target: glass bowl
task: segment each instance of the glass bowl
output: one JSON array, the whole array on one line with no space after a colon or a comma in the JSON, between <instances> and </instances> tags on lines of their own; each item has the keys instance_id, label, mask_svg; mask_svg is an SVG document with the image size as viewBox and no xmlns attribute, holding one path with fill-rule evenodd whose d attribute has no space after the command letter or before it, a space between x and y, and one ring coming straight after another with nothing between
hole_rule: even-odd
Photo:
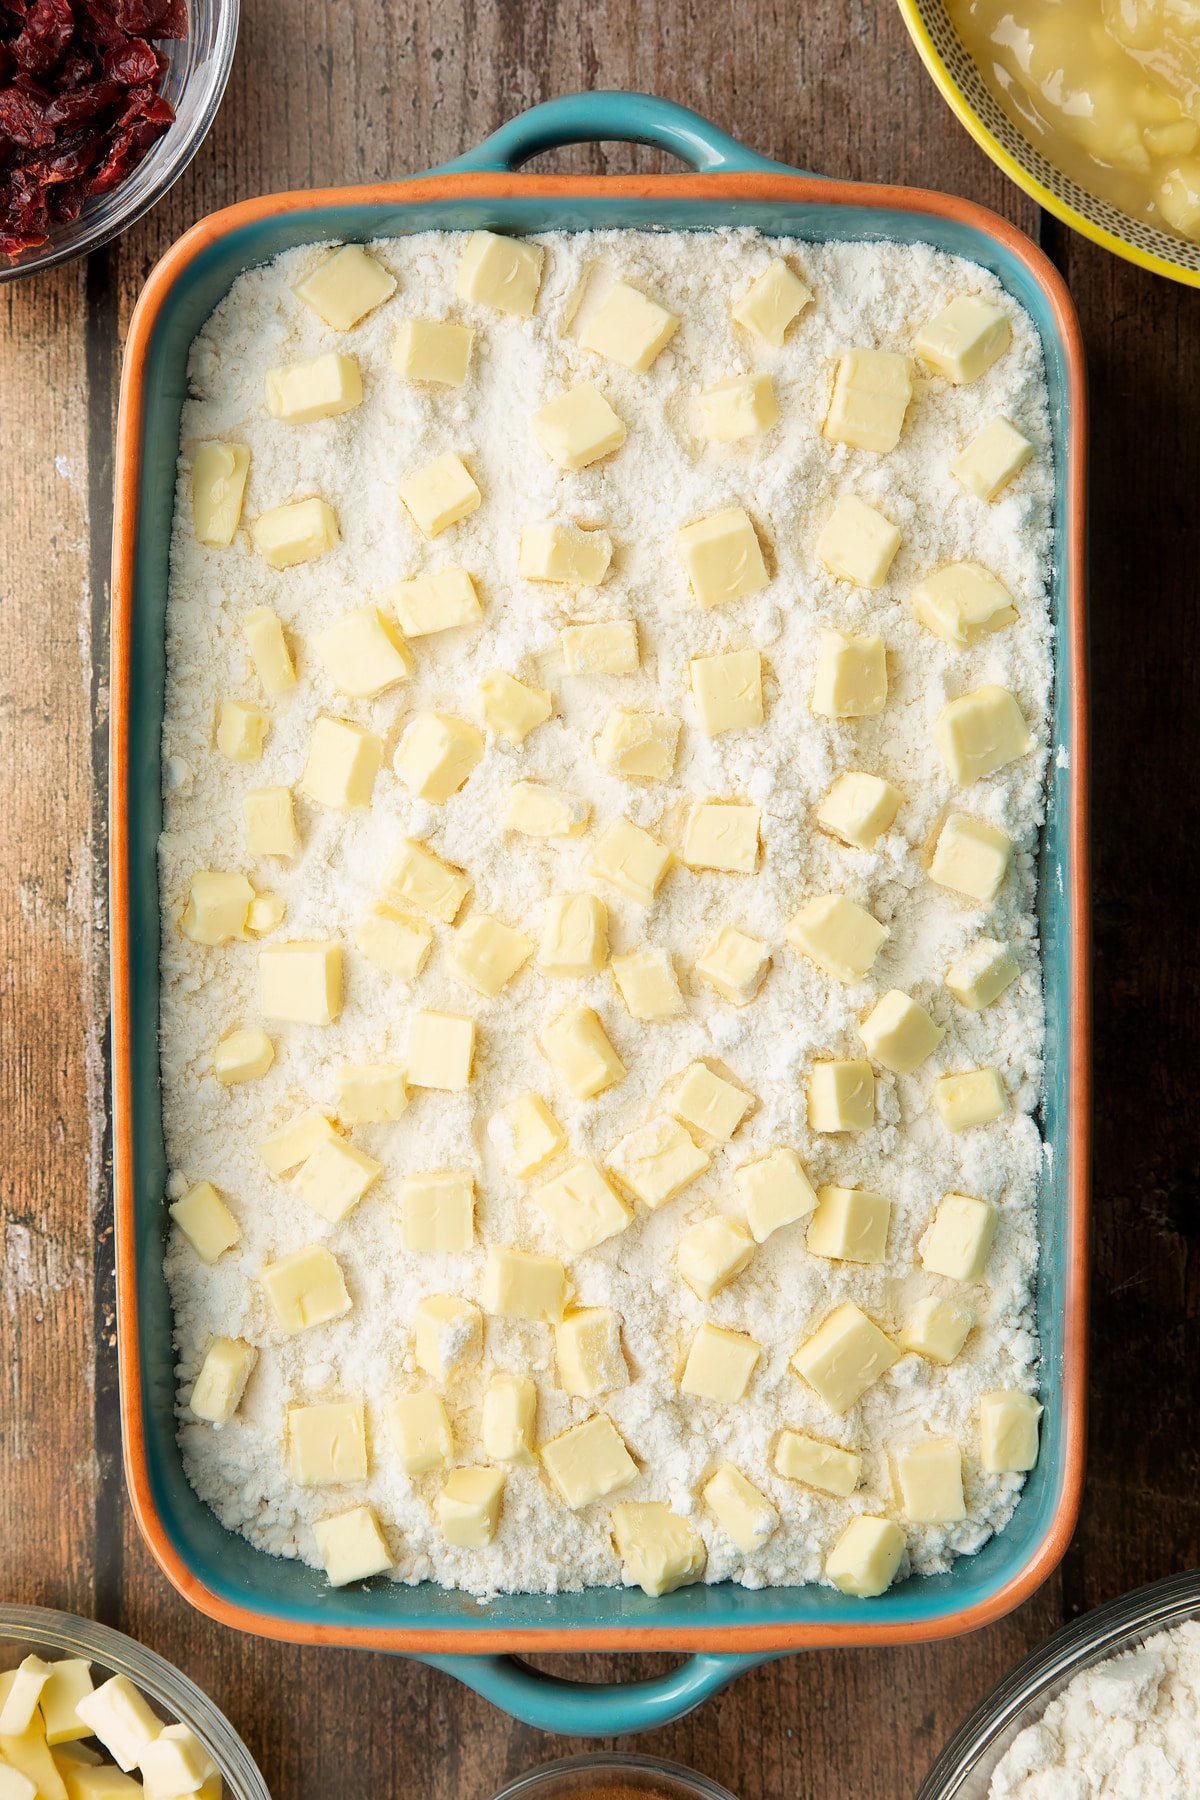
<instances>
[{"instance_id":1,"label":"glass bowl","mask_svg":"<svg viewBox=\"0 0 1200 1800\"><path fill-rule=\"evenodd\" d=\"M500 1791L494 1800L581 1800L582 1795L597 1795L606 1790L617 1800L631 1800L634 1795L645 1796L647 1800L735 1800L728 1790L710 1778L672 1762L645 1755L615 1752L579 1755L546 1763L530 1770Z\"/></svg>"},{"instance_id":2,"label":"glass bowl","mask_svg":"<svg viewBox=\"0 0 1200 1800\"><path fill-rule=\"evenodd\" d=\"M1063 1628L1016 1667L993 1688L946 1745L921 1788L917 1800L986 1800L994 1771L1020 1731L1037 1722L1078 1673L1127 1650L1139 1648L1149 1636L1200 1616L1200 1571L1192 1571L1147 1585L1106 1603Z\"/></svg>"},{"instance_id":3,"label":"glass bowl","mask_svg":"<svg viewBox=\"0 0 1200 1800\"><path fill-rule=\"evenodd\" d=\"M48 268L98 248L137 221L165 194L196 154L214 119L228 81L237 37L240 0L187 0L188 37L155 43L168 61L161 91L176 109L176 119L126 180L108 193L89 200L76 220L56 228L46 243L10 258L0 253L0 284Z\"/></svg>"},{"instance_id":4,"label":"glass bowl","mask_svg":"<svg viewBox=\"0 0 1200 1800\"><path fill-rule=\"evenodd\" d=\"M269 1789L245 1745L226 1718L192 1681L154 1652L126 1636L99 1623L37 1607L0 1604L0 1668L13 1668L31 1652L91 1660L97 1680L120 1674L128 1677L170 1722L184 1722L200 1740L218 1768L224 1782L225 1800L271 1800Z\"/></svg>"}]
</instances>

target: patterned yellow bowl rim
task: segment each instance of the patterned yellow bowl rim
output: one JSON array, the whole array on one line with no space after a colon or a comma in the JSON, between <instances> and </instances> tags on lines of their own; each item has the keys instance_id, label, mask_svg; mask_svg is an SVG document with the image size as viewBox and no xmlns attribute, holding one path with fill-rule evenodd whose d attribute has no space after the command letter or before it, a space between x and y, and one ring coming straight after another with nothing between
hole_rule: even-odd
<instances>
[{"instance_id":1,"label":"patterned yellow bowl rim","mask_svg":"<svg viewBox=\"0 0 1200 1800\"><path fill-rule=\"evenodd\" d=\"M1041 206L1106 249L1142 267L1187 285L1200 286L1200 244L1192 245L1144 221L1135 219L1087 192L1055 166L1019 132L999 106L957 34L943 0L897 0L902 16L923 60L952 110L994 162Z\"/></svg>"}]
</instances>

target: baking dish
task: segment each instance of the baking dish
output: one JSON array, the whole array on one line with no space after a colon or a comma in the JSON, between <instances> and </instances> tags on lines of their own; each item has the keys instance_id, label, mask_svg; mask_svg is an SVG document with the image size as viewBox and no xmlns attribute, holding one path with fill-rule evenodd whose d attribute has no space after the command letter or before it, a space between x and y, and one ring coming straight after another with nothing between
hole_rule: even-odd
<instances>
[{"instance_id":1,"label":"baking dish","mask_svg":"<svg viewBox=\"0 0 1200 1800\"><path fill-rule=\"evenodd\" d=\"M1084 587L1085 386L1079 331L1066 289L1048 261L1009 224L962 200L909 190L841 184L785 168L744 149L694 113L647 96L602 92L557 99L510 122L472 154L432 174L377 188L287 194L241 204L199 223L172 248L151 276L130 324L119 417L113 603L112 825L113 1035L119 1338L127 1477L138 1521L163 1569L194 1605L221 1621L276 1637L415 1653L446 1668L514 1714L551 1730L604 1734L647 1728L679 1715L756 1660L793 1649L934 1639L980 1626L1014 1606L1048 1576L1066 1547L1077 1515L1083 1458L1090 1074ZM988 267L1032 316L1044 344L1056 451L1056 556L1053 585L1058 680L1040 886L1048 1011L1045 1178L1040 1213L1039 1323L1043 1345L1044 1449L1007 1531L942 1576L909 1581L866 1603L820 1588L691 1587L656 1602L629 1588L504 1597L489 1604L426 1585L331 1590L306 1566L269 1557L224 1530L187 1485L175 1441L170 1301L162 1271L164 1162L157 1057L159 903L155 849L160 824L159 743L164 687L164 621L176 451L190 339L242 269L306 242L485 227L511 232L642 226L699 230L745 224L771 234L930 243ZM512 1652L595 1649L698 1651L691 1661L657 1681L624 1687L570 1687L512 1660ZM602 179L516 175L517 165L560 144L612 139L650 144L683 157L693 174Z\"/></svg>"}]
</instances>

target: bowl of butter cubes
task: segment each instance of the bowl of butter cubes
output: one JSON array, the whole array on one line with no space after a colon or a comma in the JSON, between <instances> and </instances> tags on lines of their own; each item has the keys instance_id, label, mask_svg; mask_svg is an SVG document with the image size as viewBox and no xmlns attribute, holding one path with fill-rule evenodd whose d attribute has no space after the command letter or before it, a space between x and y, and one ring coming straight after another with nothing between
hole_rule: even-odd
<instances>
[{"instance_id":1,"label":"bowl of butter cubes","mask_svg":"<svg viewBox=\"0 0 1200 1800\"><path fill-rule=\"evenodd\" d=\"M149 1649L108 1627L70 1615L34 1607L0 1606L0 1800L212 1800L270 1800L269 1790L244 1743L220 1711L187 1677Z\"/></svg>"}]
</instances>

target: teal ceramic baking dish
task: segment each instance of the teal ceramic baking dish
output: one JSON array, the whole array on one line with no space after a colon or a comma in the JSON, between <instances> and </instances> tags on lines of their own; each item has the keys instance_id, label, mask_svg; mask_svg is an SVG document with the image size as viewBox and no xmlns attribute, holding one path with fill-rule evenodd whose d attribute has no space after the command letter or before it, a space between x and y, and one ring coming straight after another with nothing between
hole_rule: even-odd
<instances>
[{"instance_id":1,"label":"teal ceramic baking dish","mask_svg":"<svg viewBox=\"0 0 1200 1800\"><path fill-rule=\"evenodd\" d=\"M112 794L113 1041L120 1353L127 1476L140 1525L165 1572L197 1607L228 1624L284 1639L362 1646L425 1657L524 1719L551 1731L614 1734L666 1723L763 1657L806 1648L915 1641L959 1633L1002 1615L1047 1576L1065 1549L1077 1516L1083 1455L1090 1076L1084 554L1085 387L1078 326L1063 284L1041 253L1004 221L964 201L929 193L837 183L785 168L744 149L694 113L644 95L597 93L563 98L518 117L466 158L434 173L380 188L284 195L239 205L200 223L174 246L150 278L130 326L119 421L114 559ZM225 1531L187 1485L175 1440L171 1307L162 1271L164 1166L157 1046L159 901L155 849L161 819L159 749L164 693L164 620L176 454L190 340L241 271L300 244L449 229L517 232L633 227L700 231L731 224L809 240L851 239L930 244L989 268L1032 317L1044 343L1056 452L1056 551L1053 584L1057 661L1054 733L1040 884L1048 1024L1038 1315L1043 1347L1044 1451L1006 1531L940 1577L912 1579L867 1602L819 1588L748 1590L732 1584L690 1587L655 1602L630 1588L501 1598L487 1604L428 1585L331 1590L307 1567L270 1557ZM689 175L604 179L517 175L516 166L554 146L593 139L643 142L677 154L692 168ZM695 1651L678 1671L650 1683L576 1688L515 1661L518 1652L592 1649Z\"/></svg>"}]
</instances>

